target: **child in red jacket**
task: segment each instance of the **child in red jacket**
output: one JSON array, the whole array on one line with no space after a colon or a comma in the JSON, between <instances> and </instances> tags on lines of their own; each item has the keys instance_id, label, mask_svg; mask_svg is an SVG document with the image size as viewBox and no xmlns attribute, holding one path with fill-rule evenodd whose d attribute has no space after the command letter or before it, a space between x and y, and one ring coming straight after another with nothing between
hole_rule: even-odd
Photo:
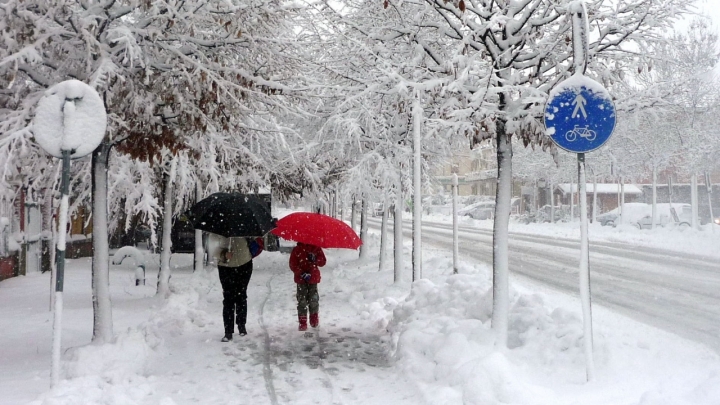
<instances>
[{"instance_id":1,"label":"child in red jacket","mask_svg":"<svg viewBox=\"0 0 720 405\"><path fill-rule=\"evenodd\" d=\"M307 314L309 308L310 316L310 324L313 328L319 326L319 297L317 285L321 280L321 276L319 268L326 264L326 258L321 248L317 246L303 243L297 243L290 255L289 263L290 269L294 274L294 280L297 285L297 305L299 325L298 330L303 331L307 330Z\"/></svg>"}]
</instances>

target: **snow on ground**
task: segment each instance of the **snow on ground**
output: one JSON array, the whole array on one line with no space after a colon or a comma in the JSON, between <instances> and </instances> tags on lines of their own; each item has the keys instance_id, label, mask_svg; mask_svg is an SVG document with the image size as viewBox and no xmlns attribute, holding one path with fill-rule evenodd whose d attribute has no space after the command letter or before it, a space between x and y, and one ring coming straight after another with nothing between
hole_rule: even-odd
<instances>
[{"instance_id":1,"label":"snow on ground","mask_svg":"<svg viewBox=\"0 0 720 405\"><path fill-rule=\"evenodd\" d=\"M423 244L423 281L393 285L391 267L378 272L379 235L372 233L368 242L370 254L366 260L357 260L357 251L329 250L321 288L321 328L305 333L296 331L294 288L285 253L265 252L257 258L249 290L248 336L222 344L221 293L216 269L192 273L192 255L172 255L171 297L164 301L153 296L159 260L148 260L148 284L135 287L132 266L111 266L111 285L116 342L104 345L88 344L92 334L92 307L90 291L90 259L69 260L66 271L63 341L63 382L49 390L52 314L49 310L50 275L36 274L0 282L0 404L219 404L479 404L556 405L560 404L715 405L720 404L720 357L709 349L594 306L595 381L586 384L580 304L576 299L532 286L513 283L509 349L496 349L490 327L491 301L491 271L487 264L460 261L460 275L452 275L452 253ZM664 229L645 233L641 243L689 247L716 236L699 232L674 232L667 242ZM572 225L517 225L512 230L573 237ZM629 229L592 230L620 240L635 241ZM410 278L410 241L406 238L404 249L406 268L404 274Z\"/></svg>"}]
</instances>

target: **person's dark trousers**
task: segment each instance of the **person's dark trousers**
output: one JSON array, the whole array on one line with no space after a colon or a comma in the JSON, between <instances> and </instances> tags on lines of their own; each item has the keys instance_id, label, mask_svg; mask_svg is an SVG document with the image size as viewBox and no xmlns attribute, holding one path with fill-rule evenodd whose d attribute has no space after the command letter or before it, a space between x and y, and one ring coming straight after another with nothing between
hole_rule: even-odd
<instances>
[{"instance_id":1,"label":"person's dark trousers","mask_svg":"<svg viewBox=\"0 0 720 405\"><path fill-rule=\"evenodd\" d=\"M308 309L311 314L315 314L319 312L319 297L317 284L313 284L299 283L297 287L296 295L298 303L297 308L299 316L307 316Z\"/></svg>"},{"instance_id":2,"label":"person's dark trousers","mask_svg":"<svg viewBox=\"0 0 720 405\"><path fill-rule=\"evenodd\" d=\"M218 266L220 280L223 290L223 318L225 334L232 334L234 330L233 320L240 326L244 327L246 322L247 314L247 287L251 277L253 266L251 261L239 267L230 267Z\"/></svg>"}]
</instances>

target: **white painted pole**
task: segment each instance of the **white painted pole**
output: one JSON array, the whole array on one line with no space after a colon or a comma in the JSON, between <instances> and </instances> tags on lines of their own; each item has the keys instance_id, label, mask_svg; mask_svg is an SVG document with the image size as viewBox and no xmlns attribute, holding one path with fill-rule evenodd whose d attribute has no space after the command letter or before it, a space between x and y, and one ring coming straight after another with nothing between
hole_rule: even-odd
<instances>
[{"instance_id":1,"label":"white painted pole","mask_svg":"<svg viewBox=\"0 0 720 405\"><path fill-rule=\"evenodd\" d=\"M57 261L56 267L55 302L53 328L51 378L51 387L55 387L59 383L60 375L61 341L63 300L64 271L67 229L66 228L69 205L69 182L70 160L70 151L62 151L62 163L61 202L59 216L59 225L56 257Z\"/></svg>"},{"instance_id":2,"label":"white painted pole","mask_svg":"<svg viewBox=\"0 0 720 405\"><path fill-rule=\"evenodd\" d=\"M453 196L452 194L453 208L453 273L458 275L458 258L459 254L458 235L458 178L457 173L453 173L452 184L452 188Z\"/></svg>"},{"instance_id":3,"label":"white painted pole","mask_svg":"<svg viewBox=\"0 0 720 405\"><path fill-rule=\"evenodd\" d=\"M697 173L693 172L691 176L691 213L692 211L691 225L693 229L698 229L698 195L697 188L698 190L697 177Z\"/></svg>"},{"instance_id":4,"label":"white painted pole","mask_svg":"<svg viewBox=\"0 0 720 405\"><path fill-rule=\"evenodd\" d=\"M422 263L421 228L422 204L421 181L421 129L423 114L419 96L417 93L414 100L413 115L414 122L413 139L413 149L414 153L413 164L413 247L412 251L413 255L412 259L413 271L413 282L422 278Z\"/></svg>"}]
</instances>

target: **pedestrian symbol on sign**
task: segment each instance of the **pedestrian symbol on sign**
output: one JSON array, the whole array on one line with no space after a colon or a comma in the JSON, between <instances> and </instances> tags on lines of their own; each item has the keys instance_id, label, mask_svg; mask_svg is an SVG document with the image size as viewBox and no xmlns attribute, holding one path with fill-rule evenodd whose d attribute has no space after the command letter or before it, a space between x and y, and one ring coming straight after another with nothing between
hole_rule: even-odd
<instances>
[{"instance_id":1,"label":"pedestrian symbol on sign","mask_svg":"<svg viewBox=\"0 0 720 405\"><path fill-rule=\"evenodd\" d=\"M570 152L581 153L592 151L602 146L610 137L614 129L616 117L615 110L610 94L601 84L581 74L576 74L557 85L550 93L545 109L544 117L547 135L561 148Z\"/></svg>"},{"instance_id":2,"label":"pedestrian symbol on sign","mask_svg":"<svg viewBox=\"0 0 720 405\"><path fill-rule=\"evenodd\" d=\"M587 101L585 99L582 95L581 93L578 93L574 101L573 100L573 105L575 105L575 109L573 111L572 118L576 118L579 110L583 114L583 118L587 119L587 114L585 109L585 105Z\"/></svg>"}]
</instances>

